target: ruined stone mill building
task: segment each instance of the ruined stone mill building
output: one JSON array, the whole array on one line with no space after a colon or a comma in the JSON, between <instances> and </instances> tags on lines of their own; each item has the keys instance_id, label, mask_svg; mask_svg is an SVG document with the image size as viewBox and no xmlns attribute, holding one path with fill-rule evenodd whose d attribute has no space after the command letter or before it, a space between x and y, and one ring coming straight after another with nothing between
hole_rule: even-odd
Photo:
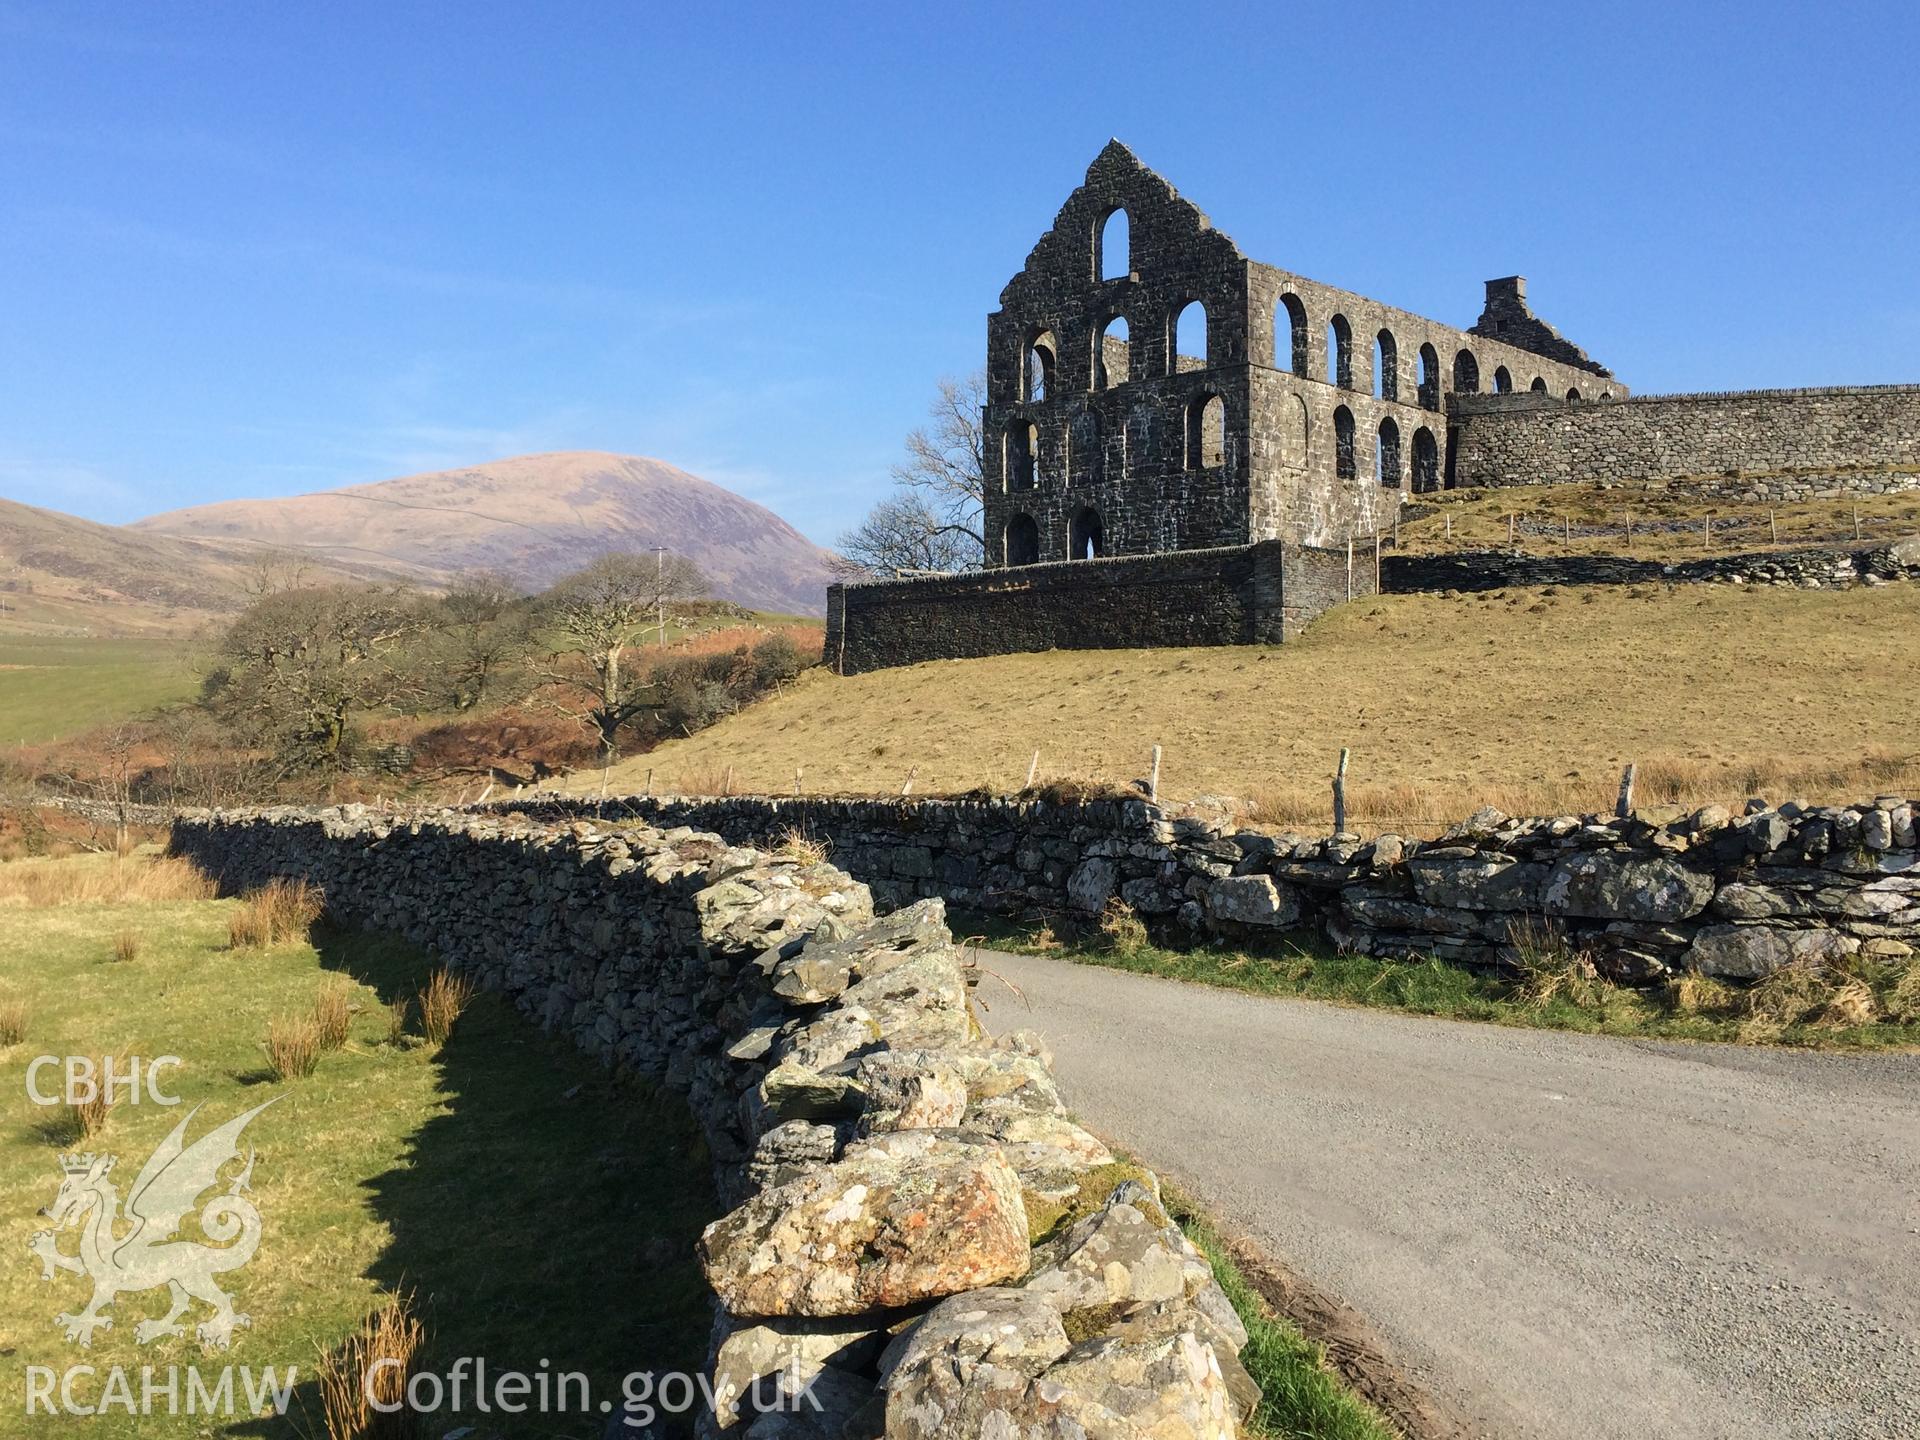
<instances>
[{"instance_id":1,"label":"ruined stone mill building","mask_svg":"<svg viewBox=\"0 0 1920 1440\"><path fill-rule=\"evenodd\" d=\"M1868 490L1920 481L1920 387L1877 387L1635 399L1613 373L1531 311L1523 277L1488 280L1480 318L1464 331L1251 259L1172 186L1115 140L1100 153L988 316L984 463L984 569L977 574L858 583L829 590L828 660L844 670L1022 650L1281 641L1325 607L1375 589L1374 541L1409 497L1464 486L1639 480L1704 484L1758 499L1813 471Z\"/></svg>"}]
</instances>

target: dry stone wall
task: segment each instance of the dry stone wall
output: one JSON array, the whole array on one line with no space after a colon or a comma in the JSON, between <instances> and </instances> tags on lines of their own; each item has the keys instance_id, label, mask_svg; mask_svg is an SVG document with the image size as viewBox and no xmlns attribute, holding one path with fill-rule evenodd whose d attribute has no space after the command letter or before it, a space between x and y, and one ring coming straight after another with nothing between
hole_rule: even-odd
<instances>
[{"instance_id":1,"label":"dry stone wall","mask_svg":"<svg viewBox=\"0 0 1920 1440\"><path fill-rule=\"evenodd\" d=\"M1808 589L1846 588L1855 584L1872 586L1920 577L1920 537L1884 544L1834 548L1822 547L1721 556L1671 563L1616 556L1533 556L1511 551L1462 551L1437 555L1389 556L1383 560L1381 588L1384 593L1423 593L1495 589L1509 586L1714 583Z\"/></svg>"},{"instance_id":2,"label":"dry stone wall","mask_svg":"<svg viewBox=\"0 0 1920 1440\"><path fill-rule=\"evenodd\" d=\"M1511 965L1517 957L1509 932L1519 920L1539 920L1618 980L1643 983L1690 969L1740 979L1757 978L1796 958L1869 952L1896 961L1920 944L1920 875L1913 802L1892 796L1854 807L1752 806L1742 815L1713 806L1685 815L1649 808L1629 818L1566 816L1516 820L1485 811L1431 842L1389 835L1373 841L1260 833L1203 815L1174 816L1143 801L864 800L751 798L631 800L637 814L700 824L764 844L794 829L829 843L838 862L866 882L882 909L928 896L999 913L1096 915L1118 900L1171 940L1310 930L1367 954L1433 955L1471 965ZM546 814L565 813L569 802L547 802Z\"/></svg>"},{"instance_id":3,"label":"dry stone wall","mask_svg":"<svg viewBox=\"0 0 1920 1440\"><path fill-rule=\"evenodd\" d=\"M876 922L868 889L833 867L770 856L701 832L444 812L397 816L349 808L189 814L176 821L172 844L234 890L297 874L318 883L336 920L401 933L602 1059L684 1093L705 1126L728 1213L705 1230L698 1257L717 1298L710 1352L715 1407L700 1433L746 1440L1068 1434L1233 1440L1259 1393L1237 1357L1248 1336L1205 1261L1165 1214L1152 1173L1126 1165L1066 1116L1043 1042L1024 1031L989 1040L976 1019L967 972L936 899L907 906ZM609 1435L642 1436L615 1417Z\"/></svg>"},{"instance_id":4,"label":"dry stone wall","mask_svg":"<svg viewBox=\"0 0 1920 1440\"><path fill-rule=\"evenodd\" d=\"M1881 386L1640 397L1606 403L1565 401L1546 394L1457 397L1454 408L1453 482L1462 487L1582 483L1669 486L1735 500L1775 503L1852 494L1875 494L1920 487L1920 386Z\"/></svg>"}]
</instances>

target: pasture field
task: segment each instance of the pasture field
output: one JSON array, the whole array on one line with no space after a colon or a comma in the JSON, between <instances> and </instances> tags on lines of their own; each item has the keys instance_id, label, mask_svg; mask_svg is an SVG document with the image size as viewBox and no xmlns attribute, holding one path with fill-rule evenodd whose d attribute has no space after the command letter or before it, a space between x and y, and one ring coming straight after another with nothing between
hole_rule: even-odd
<instances>
[{"instance_id":1,"label":"pasture field","mask_svg":"<svg viewBox=\"0 0 1920 1440\"><path fill-rule=\"evenodd\" d=\"M697 1368L710 1316L692 1244L713 1209L706 1156L684 1107L624 1084L487 993L474 998L439 1045L424 1037L417 1002L403 1032L393 1033L388 1002L417 994L434 968L426 956L395 940L327 931L267 949L231 949L228 924L242 901L207 899L204 879L174 875L151 857L90 856L0 864L0 1011L23 1010L25 1035L0 1050L0 1243L12 1258L0 1272L0 1346L9 1357L0 1407L21 1416L27 1367L196 1366L211 1378L225 1365L299 1371L287 1418L122 1415L34 1417L32 1434L106 1436L324 1435L315 1367L392 1294L407 1293L427 1335L418 1365L443 1375L457 1356L484 1357L492 1370L580 1370L593 1378L595 1396L617 1394L617 1377L634 1370ZM115 1155L122 1204L140 1164L195 1105L188 1141L270 1099L242 1141L257 1152L249 1182L263 1232L253 1261L220 1279L252 1321L225 1351L203 1347L191 1329L206 1313L196 1302L185 1334L138 1345L134 1326L167 1310L165 1290L121 1294L109 1311L114 1323L83 1350L60 1333L54 1317L86 1305L90 1283L64 1270L49 1284L27 1250L62 1182L60 1155L78 1150ZM61 1110L32 1103L23 1076L36 1055L180 1056L162 1084L181 1104L120 1103L89 1138ZM330 986L348 997L347 1036L305 1078L274 1078L261 1043L275 1017L307 1015ZM545 1416L543 1436L599 1436L606 1416ZM76 1390L83 1402L101 1399L98 1381ZM444 1412L430 1433L458 1428Z\"/></svg>"},{"instance_id":2,"label":"pasture field","mask_svg":"<svg viewBox=\"0 0 1920 1440\"><path fill-rule=\"evenodd\" d=\"M1286 646L1055 652L923 664L843 678L815 668L789 688L703 731L624 762L610 776L610 791L659 791L761 793L809 792L898 793L911 770L916 794L1021 790L1035 750L1039 777L1124 785L1147 774L1151 746L1163 745L1162 794L1176 801L1211 794L1253 801L1256 822L1311 827L1331 822L1329 779L1340 747L1350 747L1349 813L1362 828L1428 832L1490 803L1512 814L1610 810L1622 765L1637 761L1641 803L1860 798L1887 791L1920 792L1920 740L1913 729L1913 696L1920 691L1920 586L1898 585L1837 591L1646 586L1374 597L1334 609ZM577 792L598 789L599 776L578 775Z\"/></svg>"},{"instance_id":3,"label":"pasture field","mask_svg":"<svg viewBox=\"0 0 1920 1440\"><path fill-rule=\"evenodd\" d=\"M157 637L142 639L0 635L0 747L56 741L192 697L198 689L198 679L187 642Z\"/></svg>"}]
</instances>

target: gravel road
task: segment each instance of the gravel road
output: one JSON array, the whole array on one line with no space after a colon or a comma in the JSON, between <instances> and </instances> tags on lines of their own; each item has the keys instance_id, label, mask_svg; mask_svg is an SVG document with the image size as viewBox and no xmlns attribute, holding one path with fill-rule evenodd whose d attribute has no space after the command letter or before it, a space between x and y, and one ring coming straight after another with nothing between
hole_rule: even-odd
<instances>
[{"instance_id":1,"label":"gravel road","mask_svg":"<svg viewBox=\"0 0 1920 1440\"><path fill-rule=\"evenodd\" d=\"M994 1031L1031 1027L1049 1038L1066 1097L1083 1123L1185 1183L1215 1214L1295 1272L1364 1313L1398 1366L1489 1436L1509 1440L1679 1440L1683 1437L1920 1437L1920 1056L1827 1055L1628 1041L1441 1021L1239 994L1046 959L992 953L982 960L1024 991L1024 1002L988 978L980 986Z\"/></svg>"}]
</instances>

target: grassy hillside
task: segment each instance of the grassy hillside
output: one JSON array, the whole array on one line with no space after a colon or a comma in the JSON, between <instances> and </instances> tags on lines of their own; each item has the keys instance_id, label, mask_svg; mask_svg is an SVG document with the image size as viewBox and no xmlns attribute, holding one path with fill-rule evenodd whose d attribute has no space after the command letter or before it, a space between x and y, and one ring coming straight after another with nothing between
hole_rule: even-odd
<instances>
[{"instance_id":1,"label":"grassy hillside","mask_svg":"<svg viewBox=\"0 0 1920 1440\"><path fill-rule=\"evenodd\" d=\"M48 742L135 716L194 694L198 684L185 643L163 639L72 638L0 635L0 747Z\"/></svg>"},{"instance_id":2,"label":"grassy hillside","mask_svg":"<svg viewBox=\"0 0 1920 1440\"><path fill-rule=\"evenodd\" d=\"M1856 795L1920 786L1920 740L1913 728L1913 696L1920 691L1920 588L1903 585L1843 592L1752 591L1720 586L1513 590L1463 596L1389 596L1337 608L1286 647L1052 653L933 663L843 679L815 670L794 687L689 739L627 762L613 776L613 789L639 789L652 769L656 789L717 790L790 792L798 768L808 791L896 792L915 766L917 791L1018 790L1037 747L1042 778L1068 776L1124 782L1145 774L1151 745L1164 745L1163 792L1175 799L1210 793L1256 799L1261 817L1283 823L1325 823L1329 777L1340 746L1353 748L1350 793L1360 820L1411 826L1449 821L1486 802L1515 812L1610 807L1621 765L1640 762L1643 800Z\"/></svg>"}]
</instances>

